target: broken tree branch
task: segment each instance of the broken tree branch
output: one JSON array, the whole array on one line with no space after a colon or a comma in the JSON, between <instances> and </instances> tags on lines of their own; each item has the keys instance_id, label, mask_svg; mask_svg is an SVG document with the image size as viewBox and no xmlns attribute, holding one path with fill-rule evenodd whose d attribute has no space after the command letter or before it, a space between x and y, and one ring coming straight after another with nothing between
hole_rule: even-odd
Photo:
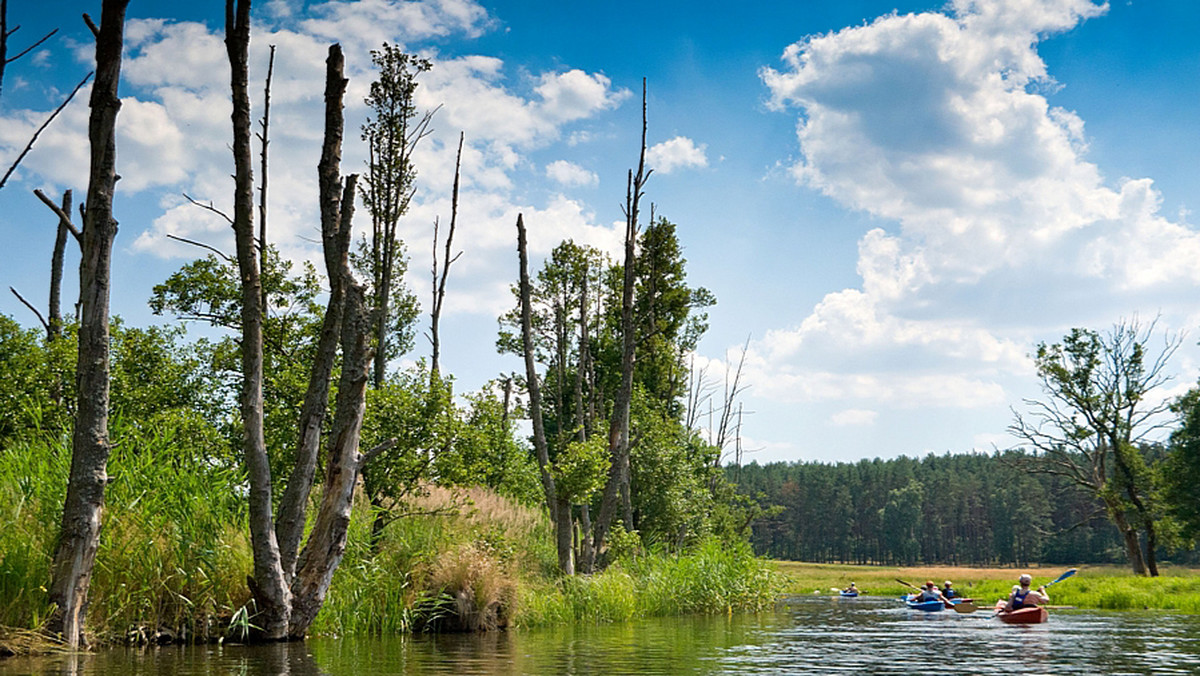
<instances>
[{"instance_id":1,"label":"broken tree branch","mask_svg":"<svg viewBox=\"0 0 1200 676\"><path fill-rule=\"evenodd\" d=\"M39 136L70 102L78 91L83 87L92 76L93 72L89 72L76 86L63 102L59 105L47 119L35 132L19 155L0 180L0 188L2 188L9 178L32 148Z\"/></svg>"}]
</instances>

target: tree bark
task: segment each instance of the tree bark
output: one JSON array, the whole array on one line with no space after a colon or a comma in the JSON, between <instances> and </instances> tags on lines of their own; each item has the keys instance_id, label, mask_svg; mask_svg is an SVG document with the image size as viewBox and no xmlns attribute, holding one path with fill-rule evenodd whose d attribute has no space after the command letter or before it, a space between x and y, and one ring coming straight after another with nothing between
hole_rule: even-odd
<instances>
[{"instance_id":1,"label":"tree bark","mask_svg":"<svg viewBox=\"0 0 1200 676\"><path fill-rule=\"evenodd\" d=\"M643 82L643 120L640 157L636 175L631 172L627 183L626 220L621 322L622 340L621 385L614 398L614 406L608 435L611 460L609 475L595 523L594 557L602 552L619 500L626 519L625 528L633 529L629 499L629 447L630 415L636 343L634 324L634 304L636 252L639 204L645 182L649 175L645 170L646 128L646 107L645 82ZM595 560L586 562L585 569L591 572L595 566Z\"/></svg>"},{"instance_id":2,"label":"tree bark","mask_svg":"<svg viewBox=\"0 0 1200 676\"><path fill-rule=\"evenodd\" d=\"M254 561L253 574L256 601L260 612L258 621L267 640L277 640L286 637L291 604L290 591L285 579L273 521L271 470L265 444L263 413L263 314L260 278L253 220L253 182L250 103L248 92L248 49L250 38L250 0L226 0L226 47L231 69L233 152L235 163L234 231L242 291L242 333L241 350L242 372L241 414L243 425L243 449L249 481L249 521Z\"/></svg>"},{"instance_id":3,"label":"tree bark","mask_svg":"<svg viewBox=\"0 0 1200 676\"><path fill-rule=\"evenodd\" d=\"M532 333L531 288L528 271L526 232L522 217L519 213L517 220L519 258L520 264L520 295L523 354L525 362L530 414L533 426L535 451L537 456L546 503L556 530L556 544L560 571L567 575L574 575L573 549L571 545L571 521L569 503L566 509L562 509L551 470L542 412L541 392L534 357L534 343Z\"/></svg>"},{"instance_id":4,"label":"tree bark","mask_svg":"<svg viewBox=\"0 0 1200 676\"><path fill-rule=\"evenodd\" d=\"M268 158L270 107L270 95L276 47L271 44L263 101L263 115L260 123L262 131L259 136L261 151L261 170L259 212L259 235L258 240L259 268L260 276L265 273L267 260L267 206L268 184ZM267 293L264 285L262 292L262 306L265 312L269 311Z\"/></svg>"},{"instance_id":5,"label":"tree bark","mask_svg":"<svg viewBox=\"0 0 1200 676\"><path fill-rule=\"evenodd\" d=\"M324 143L318 170L323 244L330 294L298 426L299 436L293 469L282 499L276 529L285 579L291 584L296 568L296 559L305 524L306 510L316 470L322 428L326 415L330 385L340 338L347 278L342 269L346 264L351 238L350 219L354 205L353 180L343 191L339 174L344 125L343 102L347 81L344 76L344 57L339 45L332 45L327 58Z\"/></svg>"},{"instance_id":6,"label":"tree bark","mask_svg":"<svg viewBox=\"0 0 1200 676\"><path fill-rule=\"evenodd\" d=\"M90 166L80 268L80 296L82 311L79 333L77 376L78 399L70 475L63 511L59 542L53 557L49 598L55 607L47 625L50 632L62 635L71 649L80 646L91 575L99 542L107 477L106 468L111 448L108 433L109 375L109 307L111 252L118 225L113 216L113 195L117 179L115 126L120 104L118 94L126 7L129 0L104 0L96 48L97 77L91 94L89 126Z\"/></svg>"},{"instance_id":7,"label":"tree bark","mask_svg":"<svg viewBox=\"0 0 1200 676\"><path fill-rule=\"evenodd\" d=\"M437 230L435 223L433 261L433 276L434 290L433 307L431 311L431 366L430 375L432 383L436 383L440 375L440 319L444 301L446 282L450 266L458 258L452 255L452 243L456 227L460 181L462 151L465 134L460 134L452 192L451 217L445 247L444 263L439 278Z\"/></svg>"},{"instance_id":8,"label":"tree bark","mask_svg":"<svg viewBox=\"0 0 1200 676\"><path fill-rule=\"evenodd\" d=\"M340 269L329 273L342 275L345 294L341 341L344 356L337 397L333 445L330 451L321 504L312 531L299 560L299 568L292 586L293 604L289 636L294 639L303 638L322 605L336 569L345 551L354 489L364 461L359 448L361 428L365 411L365 394L370 375L373 356L369 341L372 323L363 288L352 280L347 258L349 236L345 235L346 248L340 251ZM349 232L356 176L352 175L347 180L343 203L343 228Z\"/></svg>"},{"instance_id":9,"label":"tree bark","mask_svg":"<svg viewBox=\"0 0 1200 676\"><path fill-rule=\"evenodd\" d=\"M1106 496L1103 500L1110 519L1121 534L1125 546L1127 557L1133 571L1137 575L1146 575L1146 566L1139 539L1137 529L1130 525L1125 515L1124 510L1118 499L1114 497Z\"/></svg>"},{"instance_id":10,"label":"tree bark","mask_svg":"<svg viewBox=\"0 0 1200 676\"><path fill-rule=\"evenodd\" d=\"M60 216L57 228L55 243L52 255L49 294L48 323L48 342L53 342L61 336L62 325L61 310L61 291L65 253L68 231L68 225ZM72 190L65 190L62 198L61 209L64 214L70 214L72 209L73 195ZM57 392L54 398L57 403L61 392Z\"/></svg>"}]
</instances>

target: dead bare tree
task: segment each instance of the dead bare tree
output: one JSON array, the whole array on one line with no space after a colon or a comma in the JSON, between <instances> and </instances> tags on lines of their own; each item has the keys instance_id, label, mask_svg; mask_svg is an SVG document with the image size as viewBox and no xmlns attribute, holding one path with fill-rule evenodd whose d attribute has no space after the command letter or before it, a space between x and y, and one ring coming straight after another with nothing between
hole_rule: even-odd
<instances>
[{"instance_id":1,"label":"dead bare tree","mask_svg":"<svg viewBox=\"0 0 1200 676\"><path fill-rule=\"evenodd\" d=\"M118 97L125 16L128 0L103 0L101 24L96 32L96 82L91 92L89 127L90 159L89 182L83 219L80 272L81 319L79 333L77 377L78 399L72 450L72 463L63 512L59 542L53 559L49 597L55 608L48 622L48 630L61 636L72 649L81 643L91 574L99 544L110 444L108 433L109 373L109 290L112 246L118 226L113 216L113 194L117 177L115 127L121 103Z\"/></svg>"},{"instance_id":2,"label":"dead bare tree","mask_svg":"<svg viewBox=\"0 0 1200 676\"><path fill-rule=\"evenodd\" d=\"M434 222L433 255L432 273L433 281L433 303L431 311L431 327L430 331L431 353L431 380L437 380L440 372L440 343L439 324L445 296L446 282L450 267L461 256L462 252L452 255L452 243L456 227L460 181L462 151L465 134L461 133L456 160L455 174L452 192L451 217L445 245L445 262L439 273L438 252L438 221Z\"/></svg>"},{"instance_id":3,"label":"dead bare tree","mask_svg":"<svg viewBox=\"0 0 1200 676\"><path fill-rule=\"evenodd\" d=\"M2 188L32 148L40 135L53 121L70 102L78 92L92 76L92 73L88 73L76 86L66 98L51 114L35 132L21 152L0 179L0 188Z\"/></svg>"},{"instance_id":4,"label":"dead bare tree","mask_svg":"<svg viewBox=\"0 0 1200 676\"><path fill-rule=\"evenodd\" d=\"M267 264L267 206L268 184L268 160L270 105L270 97L276 46L270 44L267 75L264 90L264 108L263 115L260 121L261 131L258 135L261 148L261 170L259 212L259 234L258 243L260 276L265 273ZM268 303L267 292L264 285L262 303L264 311L268 311Z\"/></svg>"},{"instance_id":5,"label":"dead bare tree","mask_svg":"<svg viewBox=\"0 0 1200 676\"><path fill-rule=\"evenodd\" d=\"M283 639L287 633L291 603L290 591L285 578L272 515L272 491L270 466L265 442L263 412L263 313L261 285L253 220L253 182L250 103L248 91L248 50L250 38L250 0L226 0L226 48L231 70L233 150L235 165L234 222L236 253L242 288L241 327L241 358L242 374L241 415L243 426L243 450L249 481L249 519L253 556L252 590L260 613L259 622L266 639Z\"/></svg>"},{"instance_id":6,"label":"dead bare tree","mask_svg":"<svg viewBox=\"0 0 1200 676\"><path fill-rule=\"evenodd\" d=\"M326 415L330 385L342 330L343 310L347 289L347 273L341 271L349 250L354 193L347 199L341 186L340 167L344 123L342 105L347 82L343 75L344 59L340 49L336 45L330 48L327 64L325 99L325 132L318 172L323 245L330 293L298 425L299 431L294 465L281 502L276 530L286 580L292 583L306 519L306 511L317 465L322 428ZM356 187L356 176L347 185Z\"/></svg>"},{"instance_id":7,"label":"dead bare tree","mask_svg":"<svg viewBox=\"0 0 1200 676\"><path fill-rule=\"evenodd\" d=\"M57 27L18 53L13 56L8 56L9 39L20 29L19 25L9 28L7 17L7 0L0 0L0 90L2 90L3 80L7 65L23 57L42 44L57 32Z\"/></svg>"},{"instance_id":8,"label":"dead bare tree","mask_svg":"<svg viewBox=\"0 0 1200 676\"><path fill-rule=\"evenodd\" d=\"M363 455L358 449L365 404L365 391L373 355L368 339L372 320L363 288L354 281L348 266L357 175L347 177L344 188L339 173L343 135L344 57L338 44L330 47L326 70L324 143L318 169L323 244L331 291L299 424L300 439L294 468L282 499L278 524L271 522L271 475L263 436L262 383L263 376L261 283L253 232L249 102L247 92L247 50L249 38L249 0L227 0L227 39L234 104L235 203L233 221L242 286L242 341L244 450L250 482L250 522L255 571L250 584L258 606L262 639L302 639L321 607L345 549L354 487L364 464L391 444L385 443ZM339 342L343 355L332 440L321 503L306 545L297 557L318 454L320 434Z\"/></svg>"},{"instance_id":9,"label":"dead bare tree","mask_svg":"<svg viewBox=\"0 0 1200 676\"><path fill-rule=\"evenodd\" d=\"M535 361L535 349L532 324L531 289L529 278L526 232L522 217L519 213L517 220L519 258L520 268L519 286L522 342L529 402L529 411L533 426L535 451L537 456L546 503L554 522L559 568L564 575L574 575L573 542L573 526L569 501L560 500L552 472L542 413L541 391Z\"/></svg>"},{"instance_id":10,"label":"dead bare tree","mask_svg":"<svg viewBox=\"0 0 1200 676\"><path fill-rule=\"evenodd\" d=\"M630 461L629 454L630 432L630 409L632 398L634 365L637 338L635 334L634 301L636 278L636 245L639 227L639 203L644 194L644 186L652 171L645 168L646 139L646 83L643 79L642 132L638 168L636 174L631 171L627 179L627 192L624 210L626 218L621 321L622 343L621 384L615 396L608 437L611 462L608 478L594 525L594 555L598 556L603 549L620 499L626 528L634 528L630 498ZM585 562L585 570L591 572L596 565L594 560Z\"/></svg>"}]
</instances>

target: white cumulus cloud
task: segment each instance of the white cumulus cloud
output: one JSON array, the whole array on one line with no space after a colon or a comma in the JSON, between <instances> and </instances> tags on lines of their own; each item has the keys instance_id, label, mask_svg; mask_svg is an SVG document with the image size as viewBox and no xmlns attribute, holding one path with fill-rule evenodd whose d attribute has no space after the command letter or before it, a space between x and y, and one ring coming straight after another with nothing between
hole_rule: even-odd
<instances>
[{"instance_id":1,"label":"white cumulus cloud","mask_svg":"<svg viewBox=\"0 0 1200 676\"><path fill-rule=\"evenodd\" d=\"M566 186L593 186L597 184L599 179L595 173L573 163L563 160L557 160L546 166L546 176L557 183Z\"/></svg>"},{"instance_id":2,"label":"white cumulus cloud","mask_svg":"<svg viewBox=\"0 0 1200 676\"><path fill-rule=\"evenodd\" d=\"M706 148L704 144L697 145L692 139L681 136L677 136L667 141L656 144L646 150L646 162L658 173L668 174L678 169L701 168L708 166L708 161L706 155Z\"/></svg>"},{"instance_id":3,"label":"white cumulus cloud","mask_svg":"<svg viewBox=\"0 0 1200 676\"><path fill-rule=\"evenodd\" d=\"M1028 354L1037 340L1054 340L1069 326L1106 324L1140 307L1163 312L1163 324L1186 325L1190 311L1170 299L1193 296L1200 283L1200 234L1160 212L1161 200L1150 179L1106 180L1100 168L1087 160L1084 119L1051 103L1053 81L1037 51L1038 42L1105 12L1107 5L1086 0L954 0L945 13L889 14L862 25L806 38L784 50L782 67L759 72L776 110L797 112L800 159L791 169L797 180L847 207L873 216L880 225L861 235L857 267L862 286L829 293L801 322L771 332L751 344L748 376L757 394L781 401L842 403L829 424L845 424L851 411L877 410L881 406L938 410L1005 409L1014 402L1014 384L1033 380Z\"/></svg>"}]
</instances>

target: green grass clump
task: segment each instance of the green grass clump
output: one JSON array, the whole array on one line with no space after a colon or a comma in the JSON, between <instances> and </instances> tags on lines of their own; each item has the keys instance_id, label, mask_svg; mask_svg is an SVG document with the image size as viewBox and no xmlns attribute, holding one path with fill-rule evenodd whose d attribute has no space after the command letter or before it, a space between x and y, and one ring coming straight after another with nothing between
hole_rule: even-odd
<instances>
[{"instance_id":1,"label":"green grass clump","mask_svg":"<svg viewBox=\"0 0 1200 676\"><path fill-rule=\"evenodd\" d=\"M229 617L249 599L245 579L252 566L245 528L245 505L236 488L244 483L240 470L196 451L198 447L219 448L220 442L201 422L177 416L152 427L125 425L115 419L110 430L114 445L109 463L101 539L89 591L86 627L101 640L132 635L151 635L163 628L181 636L203 636L222 631ZM11 442L0 455L0 626L38 629L50 611L46 591L63 502L70 460L70 441L64 437Z\"/></svg>"},{"instance_id":2,"label":"green grass clump","mask_svg":"<svg viewBox=\"0 0 1200 676\"><path fill-rule=\"evenodd\" d=\"M755 557L748 545L719 542L710 538L686 554L652 553L624 558L601 573L563 578L556 584L535 584L524 589L519 623L527 627L575 621L594 622L613 622L648 617L710 612L756 611L772 606L782 591L783 579L768 561Z\"/></svg>"}]
</instances>

